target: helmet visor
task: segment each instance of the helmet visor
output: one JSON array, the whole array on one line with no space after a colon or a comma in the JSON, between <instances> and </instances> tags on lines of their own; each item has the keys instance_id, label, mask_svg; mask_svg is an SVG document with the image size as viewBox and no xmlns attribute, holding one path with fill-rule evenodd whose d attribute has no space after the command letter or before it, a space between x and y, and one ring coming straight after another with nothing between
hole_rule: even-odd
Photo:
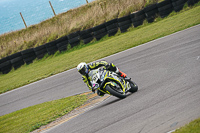
<instances>
[{"instance_id":1,"label":"helmet visor","mask_svg":"<svg viewBox=\"0 0 200 133\"><path fill-rule=\"evenodd\" d=\"M79 69L79 73L83 75L86 75L86 68L84 66L80 71Z\"/></svg>"}]
</instances>

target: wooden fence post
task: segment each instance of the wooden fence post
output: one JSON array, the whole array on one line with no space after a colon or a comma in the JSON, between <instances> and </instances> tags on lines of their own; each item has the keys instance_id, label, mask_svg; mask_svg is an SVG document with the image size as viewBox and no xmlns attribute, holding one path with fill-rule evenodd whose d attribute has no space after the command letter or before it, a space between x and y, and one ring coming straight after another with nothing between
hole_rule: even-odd
<instances>
[{"instance_id":1,"label":"wooden fence post","mask_svg":"<svg viewBox=\"0 0 200 133\"><path fill-rule=\"evenodd\" d=\"M21 11L20 14L26 28L27 28L26 22L25 21L23 17Z\"/></svg>"},{"instance_id":2,"label":"wooden fence post","mask_svg":"<svg viewBox=\"0 0 200 133\"><path fill-rule=\"evenodd\" d=\"M49 2L49 3L55 16L56 16L56 14L50 1Z\"/></svg>"}]
</instances>

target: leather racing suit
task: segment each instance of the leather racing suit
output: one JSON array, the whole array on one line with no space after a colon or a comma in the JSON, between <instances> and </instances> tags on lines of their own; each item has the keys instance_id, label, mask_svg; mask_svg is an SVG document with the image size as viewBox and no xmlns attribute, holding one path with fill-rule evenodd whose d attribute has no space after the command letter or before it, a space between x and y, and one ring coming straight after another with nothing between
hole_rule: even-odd
<instances>
[{"instance_id":1,"label":"leather racing suit","mask_svg":"<svg viewBox=\"0 0 200 133\"><path fill-rule=\"evenodd\" d=\"M126 77L127 75L119 70L119 68L118 68L112 63L108 63L105 61L102 61L98 62L92 63L88 65L87 64L89 71L92 70L96 69L100 67L105 66L106 69L110 71L116 72L118 74L122 77ZM92 86L88 77L88 74L84 75L82 75L82 79L86 84L90 90L94 91L92 88ZM98 90L97 89L97 93L99 96L103 96L104 94L104 93Z\"/></svg>"}]
</instances>

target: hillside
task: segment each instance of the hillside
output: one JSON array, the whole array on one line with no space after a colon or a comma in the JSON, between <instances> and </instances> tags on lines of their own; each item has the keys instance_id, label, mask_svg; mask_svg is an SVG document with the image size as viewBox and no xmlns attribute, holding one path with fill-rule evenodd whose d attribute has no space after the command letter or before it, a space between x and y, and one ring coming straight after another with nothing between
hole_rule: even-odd
<instances>
[{"instance_id":1,"label":"hillside","mask_svg":"<svg viewBox=\"0 0 200 133\"><path fill-rule=\"evenodd\" d=\"M157 2L156 0L125 0L127 1L121 0L97 0L87 4L75 9L72 9L64 13L58 15L52 18L35 25L30 26L26 29L24 29L0 35L0 59L7 56L29 48L37 47L50 41L55 40L63 36L65 36L73 32L80 30L84 30L95 26L107 21L130 14L130 13L141 9L145 6Z\"/></svg>"},{"instance_id":2,"label":"hillside","mask_svg":"<svg viewBox=\"0 0 200 133\"><path fill-rule=\"evenodd\" d=\"M88 63L93 61L116 53L136 46L150 41L173 33L195 25L200 24L200 14L199 10L200 10L199 2L196 6L192 7L186 7L181 11L177 13L173 12L167 17L163 19L161 18L157 18L154 23L150 23L144 22L145 23L137 28L129 28L127 33L122 33L118 32L115 36L109 37L106 36L99 41L93 42L85 45L81 44L71 49L61 53L57 51L55 55L47 56L40 60L35 60L32 64L28 65L22 65L19 69L15 70L11 70L8 74L0 74L0 94L14 89L50 76L70 69L76 67L78 63L83 62L83 61Z\"/></svg>"}]
</instances>

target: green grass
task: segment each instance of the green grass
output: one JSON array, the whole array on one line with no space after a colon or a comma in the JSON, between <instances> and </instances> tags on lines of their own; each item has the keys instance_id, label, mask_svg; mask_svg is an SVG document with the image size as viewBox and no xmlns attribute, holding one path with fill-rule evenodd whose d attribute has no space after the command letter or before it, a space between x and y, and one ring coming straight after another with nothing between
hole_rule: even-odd
<instances>
[{"instance_id":1,"label":"green grass","mask_svg":"<svg viewBox=\"0 0 200 133\"><path fill-rule=\"evenodd\" d=\"M183 127L182 126L179 130L178 128L175 132L172 133L200 133L200 118L197 119L191 122Z\"/></svg>"},{"instance_id":2,"label":"green grass","mask_svg":"<svg viewBox=\"0 0 200 133\"><path fill-rule=\"evenodd\" d=\"M169 17L162 19L158 18L159 21L151 24L146 23L146 24L138 28L132 28L130 31L123 34L118 34L113 37L105 37L100 41L85 45L82 45L60 54L58 53L53 56L50 56L41 60L36 61L29 65L25 65L21 67L21 68L4 75L0 75L0 94L5 92L30 83L61 72L76 67L78 63L83 62L90 62L107 56L147 42L173 33L195 25L200 24L200 6L191 9L180 13L174 13Z\"/></svg>"},{"instance_id":3,"label":"green grass","mask_svg":"<svg viewBox=\"0 0 200 133\"><path fill-rule=\"evenodd\" d=\"M146 23L138 28L131 28L129 32L122 34L118 33L115 37L105 37L100 41L92 43L85 45L81 45L68 51L61 54L57 52L54 56L50 56L45 58L41 60L37 60L33 63L29 65L23 65L20 69L13 71L8 74L4 75L0 75L0 93L2 93L30 83L38 80L55 74L75 67L78 63L83 61L90 62L104 57L127 49L144 43L173 33L195 25L200 24L200 5L187 11L183 11L179 13L172 13L168 18L162 19L158 18L156 23L150 24ZM34 130L53 121L57 118L60 117L81 105L87 100L87 96L83 95L78 95L70 97L41 104L26 108L0 117L0 133L7 132L29 132ZM174 133L184 133L186 132L199 133L200 129L200 118L183 127L179 129Z\"/></svg>"},{"instance_id":4,"label":"green grass","mask_svg":"<svg viewBox=\"0 0 200 133\"><path fill-rule=\"evenodd\" d=\"M0 133L19 133L30 132L36 129L37 129L43 125L45 125L53 121L57 118L62 116L68 113L81 105L86 101L87 101L87 96L85 95L75 95L77 96L73 96L57 100L43 103L38 105L32 106L18 111L2 116L0 116Z\"/></svg>"}]
</instances>

